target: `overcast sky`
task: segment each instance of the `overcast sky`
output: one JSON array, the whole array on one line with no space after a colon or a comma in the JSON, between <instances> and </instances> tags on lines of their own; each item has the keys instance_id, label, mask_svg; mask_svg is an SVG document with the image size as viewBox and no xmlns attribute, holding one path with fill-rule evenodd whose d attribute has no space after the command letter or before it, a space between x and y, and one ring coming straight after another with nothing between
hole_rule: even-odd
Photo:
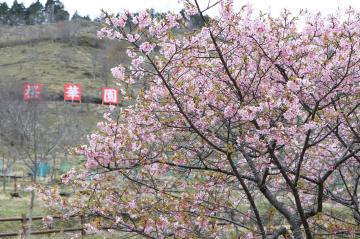
<instances>
[{"instance_id":1,"label":"overcast sky","mask_svg":"<svg viewBox=\"0 0 360 239\"><path fill-rule=\"evenodd\" d=\"M178 2L178 0L61 0L65 5L66 10L70 12L71 16L76 10L82 15L90 15L92 18L99 15L101 9L107 10L111 12L118 12L123 9L127 9L131 11L140 11L150 7L160 12L168 11L169 10L178 12L181 8L181 6ZM268 12L270 11L272 15L277 15L284 7L295 13L299 10L306 8L313 12L323 12L324 14L333 13L340 7L342 9L346 8L350 5L359 10L360 10L360 0L250 0L233 0L239 7L245 3L250 2L256 9ZM18 2L23 2L27 6L36 0L18 0ZM13 0L6 0L10 7L13 1ZM199 0L205 4L209 1L207 0ZM46 0L39 0L45 5ZM4 0L0 0L1 3Z\"/></svg>"}]
</instances>

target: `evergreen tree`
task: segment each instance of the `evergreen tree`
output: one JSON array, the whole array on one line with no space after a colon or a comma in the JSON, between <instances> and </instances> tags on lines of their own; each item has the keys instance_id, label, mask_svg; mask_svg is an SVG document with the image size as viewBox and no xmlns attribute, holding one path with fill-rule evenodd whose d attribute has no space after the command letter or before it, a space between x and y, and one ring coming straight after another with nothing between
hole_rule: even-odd
<instances>
[{"instance_id":1,"label":"evergreen tree","mask_svg":"<svg viewBox=\"0 0 360 239\"><path fill-rule=\"evenodd\" d=\"M64 4L59 0L47 0L47 1L45 5L45 10L47 17L47 21L50 22L65 21L69 20L69 18L70 14L65 10L64 9Z\"/></svg>"},{"instance_id":2,"label":"evergreen tree","mask_svg":"<svg viewBox=\"0 0 360 239\"><path fill-rule=\"evenodd\" d=\"M39 0L38 0L34 3L33 3L27 8L25 17L26 23L26 24L30 25L39 24L43 23L45 19L44 13L45 11L44 7Z\"/></svg>"},{"instance_id":3,"label":"evergreen tree","mask_svg":"<svg viewBox=\"0 0 360 239\"><path fill-rule=\"evenodd\" d=\"M0 3L0 24L8 24L8 20L9 8L6 2L2 3Z\"/></svg>"},{"instance_id":4,"label":"evergreen tree","mask_svg":"<svg viewBox=\"0 0 360 239\"><path fill-rule=\"evenodd\" d=\"M25 23L25 15L26 9L23 3L18 3L17 0L14 0L13 4L9 11L9 20L10 25L24 25Z\"/></svg>"},{"instance_id":5,"label":"evergreen tree","mask_svg":"<svg viewBox=\"0 0 360 239\"><path fill-rule=\"evenodd\" d=\"M190 20L188 20L186 16L185 11L183 8L180 12L181 16L187 21L188 21L191 28L201 28L205 26L204 20L202 18L199 14L197 14L190 16ZM204 15L205 21L205 22L209 22L210 21L210 17L208 15Z\"/></svg>"},{"instance_id":6,"label":"evergreen tree","mask_svg":"<svg viewBox=\"0 0 360 239\"><path fill-rule=\"evenodd\" d=\"M84 18L77 12L79 11L75 11L75 12L72 17L71 20L72 21L76 21L81 20Z\"/></svg>"},{"instance_id":7,"label":"evergreen tree","mask_svg":"<svg viewBox=\"0 0 360 239\"><path fill-rule=\"evenodd\" d=\"M89 16L81 16L78 12L77 10L73 15L71 19L71 21L85 21L83 20L87 21L91 21L91 20Z\"/></svg>"},{"instance_id":8,"label":"evergreen tree","mask_svg":"<svg viewBox=\"0 0 360 239\"><path fill-rule=\"evenodd\" d=\"M47 0L47 2L45 4L45 9L48 10L51 6L55 5L55 1L53 0Z\"/></svg>"},{"instance_id":9,"label":"evergreen tree","mask_svg":"<svg viewBox=\"0 0 360 239\"><path fill-rule=\"evenodd\" d=\"M87 15L82 18L87 21L91 21L91 19L89 15Z\"/></svg>"},{"instance_id":10,"label":"evergreen tree","mask_svg":"<svg viewBox=\"0 0 360 239\"><path fill-rule=\"evenodd\" d=\"M94 22L99 23L105 23L105 18L103 16L99 16L94 18Z\"/></svg>"},{"instance_id":11,"label":"evergreen tree","mask_svg":"<svg viewBox=\"0 0 360 239\"><path fill-rule=\"evenodd\" d=\"M152 18L155 18L160 19L164 17L165 17L166 14L165 13L157 12L156 12L154 8L152 8L148 10L149 13Z\"/></svg>"}]
</instances>

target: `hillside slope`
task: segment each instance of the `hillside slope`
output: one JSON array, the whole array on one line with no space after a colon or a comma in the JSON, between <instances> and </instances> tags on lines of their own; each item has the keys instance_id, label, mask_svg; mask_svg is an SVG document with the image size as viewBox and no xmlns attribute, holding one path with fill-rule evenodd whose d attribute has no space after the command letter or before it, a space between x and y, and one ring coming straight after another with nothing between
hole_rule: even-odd
<instances>
[{"instance_id":1,"label":"hillside slope","mask_svg":"<svg viewBox=\"0 0 360 239\"><path fill-rule=\"evenodd\" d=\"M0 27L0 83L11 82L32 82L36 82L44 84L44 92L62 92L63 83L79 83L83 85L83 94L95 97L100 97L101 93L100 88L105 85L115 86L113 78L111 77L110 70L114 66L127 61L124 51L124 47L118 43L101 41L96 38L96 32L102 26L91 22L68 22L45 25L35 26L7 27Z\"/></svg>"}]
</instances>

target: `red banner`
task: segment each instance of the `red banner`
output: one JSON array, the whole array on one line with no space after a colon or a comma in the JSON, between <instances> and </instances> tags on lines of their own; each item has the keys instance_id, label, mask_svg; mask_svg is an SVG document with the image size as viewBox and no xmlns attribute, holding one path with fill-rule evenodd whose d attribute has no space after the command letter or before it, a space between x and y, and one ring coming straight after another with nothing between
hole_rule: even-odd
<instances>
[{"instance_id":1,"label":"red banner","mask_svg":"<svg viewBox=\"0 0 360 239\"><path fill-rule=\"evenodd\" d=\"M118 89L110 88L102 88L102 103L105 104L119 104L119 94Z\"/></svg>"},{"instance_id":2,"label":"red banner","mask_svg":"<svg viewBox=\"0 0 360 239\"><path fill-rule=\"evenodd\" d=\"M26 101L34 99L36 100L40 100L42 95L42 84L37 84L25 83L24 86L23 99Z\"/></svg>"},{"instance_id":3,"label":"red banner","mask_svg":"<svg viewBox=\"0 0 360 239\"><path fill-rule=\"evenodd\" d=\"M80 101L81 103L81 85L79 84L65 84L64 87L64 101Z\"/></svg>"}]
</instances>

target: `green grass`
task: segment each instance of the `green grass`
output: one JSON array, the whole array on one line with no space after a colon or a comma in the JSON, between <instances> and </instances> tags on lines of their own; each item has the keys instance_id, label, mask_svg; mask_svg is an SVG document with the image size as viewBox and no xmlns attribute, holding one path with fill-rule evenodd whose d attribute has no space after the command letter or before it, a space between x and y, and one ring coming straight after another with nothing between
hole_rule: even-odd
<instances>
[{"instance_id":1,"label":"green grass","mask_svg":"<svg viewBox=\"0 0 360 239\"><path fill-rule=\"evenodd\" d=\"M44 84L44 91L51 92L62 92L64 83L82 83L84 95L98 96L98 90L102 85L101 79L95 80L92 77L91 54L98 50L87 47L83 47L77 46L71 47L64 43L54 42L41 42L31 46L29 45L13 47L9 47L0 49L0 62L3 81L10 80L36 82Z\"/></svg>"},{"instance_id":2,"label":"green grass","mask_svg":"<svg viewBox=\"0 0 360 239\"><path fill-rule=\"evenodd\" d=\"M21 198L11 199L10 194L11 191L9 187L8 190L5 194L2 191L0 194L0 218L17 217L21 217L21 214L28 214L28 207L30 199L30 194L27 192L20 192ZM0 222L0 233L21 232L21 222ZM38 197L35 202L34 210L32 215L37 216L52 215L51 211L46 208ZM73 228L80 227L79 219L73 219L69 221L63 222L55 219L55 228ZM64 234L56 233L58 234L53 234L34 236L30 237L36 239L49 238L58 238L63 239L72 238L76 233L62 233ZM111 234L107 232L103 232L98 235L87 235L82 238L94 239L121 238L121 234ZM38 231L44 230L43 226L41 221L33 221L33 230Z\"/></svg>"},{"instance_id":3,"label":"green grass","mask_svg":"<svg viewBox=\"0 0 360 239\"><path fill-rule=\"evenodd\" d=\"M30 194L27 192L20 192L20 194L21 198L15 198L11 199L10 194L11 191L8 191L4 194L2 191L0 194L0 217L21 217L22 214L27 214L28 212L28 208L30 200ZM38 199L36 201L35 199L35 204L34 208L33 215L43 215L47 213L47 209L43 206L42 202Z\"/></svg>"},{"instance_id":4,"label":"green grass","mask_svg":"<svg viewBox=\"0 0 360 239\"><path fill-rule=\"evenodd\" d=\"M1 192L0 195L0 217L2 218L15 217L19 217L23 214L27 215L29 211L30 193L26 192L20 192L21 198L15 198L11 199L10 194L10 190L5 193ZM21 230L21 222L0 222L0 233L13 232L17 232ZM34 205L33 214L34 216L38 216L47 215L49 212L44 206L42 202L37 198ZM41 227L41 222L34 222L35 228Z\"/></svg>"}]
</instances>

